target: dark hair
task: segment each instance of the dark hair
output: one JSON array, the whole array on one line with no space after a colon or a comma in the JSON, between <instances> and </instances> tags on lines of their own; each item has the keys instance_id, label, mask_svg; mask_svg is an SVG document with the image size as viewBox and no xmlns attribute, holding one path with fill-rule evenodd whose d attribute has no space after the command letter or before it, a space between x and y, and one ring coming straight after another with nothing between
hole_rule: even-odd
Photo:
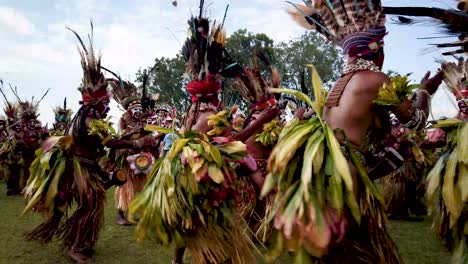
<instances>
[{"instance_id":1,"label":"dark hair","mask_svg":"<svg viewBox=\"0 0 468 264\"><path fill-rule=\"evenodd\" d=\"M365 60L372 61L376 61L379 57L383 51L383 50L382 46L378 51L373 53L361 56L360 58Z\"/></svg>"}]
</instances>

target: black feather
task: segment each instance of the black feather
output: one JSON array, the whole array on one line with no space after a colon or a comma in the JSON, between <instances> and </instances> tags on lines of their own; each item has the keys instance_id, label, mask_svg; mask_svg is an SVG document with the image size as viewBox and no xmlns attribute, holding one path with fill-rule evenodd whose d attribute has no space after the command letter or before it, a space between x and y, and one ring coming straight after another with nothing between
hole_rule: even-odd
<instances>
[{"instance_id":1,"label":"black feather","mask_svg":"<svg viewBox=\"0 0 468 264\"><path fill-rule=\"evenodd\" d=\"M66 28L72 32L77 38L79 40L80 44L87 55L88 53L88 51L83 41L77 32L67 26Z\"/></svg>"},{"instance_id":2,"label":"black feather","mask_svg":"<svg viewBox=\"0 0 468 264\"><path fill-rule=\"evenodd\" d=\"M119 75L114 72L111 70L101 65L100 64L100 68L110 73L116 77L119 81L119 82L123 82L122 81Z\"/></svg>"},{"instance_id":3,"label":"black feather","mask_svg":"<svg viewBox=\"0 0 468 264\"><path fill-rule=\"evenodd\" d=\"M453 33L458 34L463 32L468 33L468 14L457 10L451 9L432 8L424 7L383 7L383 13L390 15L408 16L425 17L430 17L438 20L443 23L449 32Z\"/></svg>"}]
</instances>

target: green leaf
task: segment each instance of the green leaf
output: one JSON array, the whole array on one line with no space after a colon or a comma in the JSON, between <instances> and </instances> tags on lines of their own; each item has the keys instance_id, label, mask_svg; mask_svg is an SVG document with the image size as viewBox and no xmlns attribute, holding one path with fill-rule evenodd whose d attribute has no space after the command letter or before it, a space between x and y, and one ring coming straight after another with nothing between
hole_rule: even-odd
<instances>
[{"instance_id":1,"label":"green leaf","mask_svg":"<svg viewBox=\"0 0 468 264\"><path fill-rule=\"evenodd\" d=\"M291 89L281 88L271 88L267 89L271 92L276 93L282 93L292 95L303 101L313 108L314 106L314 104L310 97L303 93L299 91ZM314 110L316 110L315 108Z\"/></svg>"}]
</instances>

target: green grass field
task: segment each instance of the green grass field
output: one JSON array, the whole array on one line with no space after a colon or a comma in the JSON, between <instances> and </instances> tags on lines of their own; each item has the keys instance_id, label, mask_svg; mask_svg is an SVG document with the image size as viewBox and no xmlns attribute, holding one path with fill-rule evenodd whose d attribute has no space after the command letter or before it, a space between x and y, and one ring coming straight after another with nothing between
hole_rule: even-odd
<instances>
[{"instance_id":1,"label":"green grass field","mask_svg":"<svg viewBox=\"0 0 468 264\"><path fill-rule=\"evenodd\" d=\"M64 255L58 242L54 242L48 245L42 245L36 242L30 242L23 240L21 236L25 231L30 230L41 221L40 215L28 214L20 218L19 215L24 206L24 202L21 196L9 197L5 196L5 184L0 184L0 231L2 235L0 241L0 263L71 263ZM147 241L143 244L136 243L133 232L134 227L123 227L115 224L116 212L113 207L113 188L108 193L108 202L105 225L95 249L94 263L155 263L160 264L171 263L172 256L172 250L160 246ZM406 263L411 264L427 263L442 264L449 263L450 255L430 229L430 222L427 218L424 222L391 221L392 234ZM291 259L286 257L282 260L277 262L279 264L292 263Z\"/></svg>"}]
</instances>

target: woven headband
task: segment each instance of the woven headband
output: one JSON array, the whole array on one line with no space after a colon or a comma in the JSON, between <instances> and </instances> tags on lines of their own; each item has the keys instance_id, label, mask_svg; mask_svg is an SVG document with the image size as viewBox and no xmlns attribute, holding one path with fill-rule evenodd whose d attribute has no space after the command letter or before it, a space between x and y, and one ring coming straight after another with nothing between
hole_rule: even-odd
<instances>
[{"instance_id":1,"label":"woven headband","mask_svg":"<svg viewBox=\"0 0 468 264\"><path fill-rule=\"evenodd\" d=\"M343 38L338 44L343 48L344 54L350 57L359 57L371 54L377 52L383 45L383 39L387 33L385 27L380 27L376 28L373 28L360 32L353 33Z\"/></svg>"}]
</instances>

